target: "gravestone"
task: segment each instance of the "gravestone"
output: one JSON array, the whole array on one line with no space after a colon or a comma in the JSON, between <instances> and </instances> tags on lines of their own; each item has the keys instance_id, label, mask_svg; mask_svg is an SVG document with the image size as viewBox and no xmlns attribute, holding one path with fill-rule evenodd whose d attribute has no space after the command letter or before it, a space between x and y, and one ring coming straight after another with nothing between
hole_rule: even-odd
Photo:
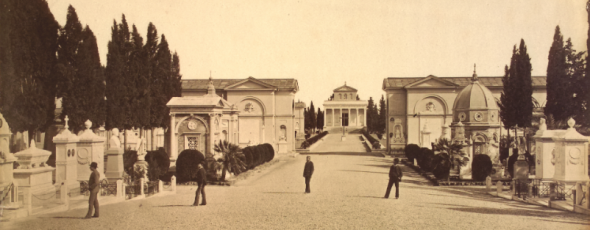
<instances>
[{"instance_id":1,"label":"gravestone","mask_svg":"<svg viewBox=\"0 0 590 230\"><path fill-rule=\"evenodd\" d=\"M106 151L107 159L107 168L105 173L105 177L110 181L115 181L123 179L124 170L123 159L124 149L122 149L119 137L119 131L116 127L111 130L112 135L109 141L110 148Z\"/></svg>"},{"instance_id":2,"label":"gravestone","mask_svg":"<svg viewBox=\"0 0 590 230\"><path fill-rule=\"evenodd\" d=\"M575 122L571 117L568 121L569 127L564 134L553 138L555 142L554 160L555 164L555 172L553 178L554 180L562 182L585 182L589 180L588 173L588 138L578 133L574 127Z\"/></svg>"},{"instance_id":3,"label":"gravestone","mask_svg":"<svg viewBox=\"0 0 590 230\"><path fill-rule=\"evenodd\" d=\"M87 181L89 178L92 171L91 171L89 167L92 162L96 162L98 165L97 169L99 169L100 178L101 180L105 178L104 171L101 172L101 169L104 170L104 146L105 138L97 135L91 130L92 124L91 120L86 120L85 125L86 129L79 135L79 142L77 143L77 147L76 156L78 163L77 167L78 181Z\"/></svg>"},{"instance_id":4,"label":"gravestone","mask_svg":"<svg viewBox=\"0 0 590 230\"><path fill-rule=\"evenodd\" d=\"M80 183L78 182L77 171L77 144L80 138L69 131L68 120L69 120L67 116L64 119L65 123L64 129L57 136L53 137L53 141L56 147L56 183L60 184L64 183L69 192L74 196L80 194Z\"/></svg>"},{"instance_id":5,"label":"gravestone","mask_svg":"<svg viewBox=\"0 0 590 230\"><path fill-rule=\"evenodd\" d=\"M55 169L47 165L46 162L52 152L46 150L38 149L35 144L35 140L32 140L29 148L14 154L18 159L19 167L13 171L14 179L19 184L19 189L24 195L23 203L28 211L32 210L33 203L40 205L44 203L53 201L49 198L55 198L56 190L53 184L52 174Z\"/></svg>"}]
</instances>

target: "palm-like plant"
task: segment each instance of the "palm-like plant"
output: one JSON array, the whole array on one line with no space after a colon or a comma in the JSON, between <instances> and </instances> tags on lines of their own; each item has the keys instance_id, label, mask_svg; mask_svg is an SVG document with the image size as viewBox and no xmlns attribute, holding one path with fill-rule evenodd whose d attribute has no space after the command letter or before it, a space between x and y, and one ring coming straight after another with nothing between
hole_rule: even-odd
<instances>
[{"instance_id":1,"label":"palm-like plant","mask_svg":"<svg viewBox=\"0 0 590 230\"><path fill-rule=\"evenodd\" d=\"M461 166L465 166L469 160L467 157L466 153L462 151L463 146L460 144L452 142L445 138L442 138L433 146L435 151L439 151L448 153L440 156L444 156L451 166L451 169L456 167L457 165Z\"/></svg>"},{"instance_id":2,"label":"palm-like plant","mask_svg":"<svg viewBox=\"0 0 590 230\"><path fill-rule=\"evenodd\" d=\"M230 143L227 141L221 141L220 139L219 143L215 143L214 150L215 151L223 154L221 159L223 163L223 168L221 178L225 180L226 171L232 172L236 175L240 174L241 172L246 171L247 167L243 160L245 158L243 154L238 152L239 146L235 144Z\"/></svg>"}]
</instances>

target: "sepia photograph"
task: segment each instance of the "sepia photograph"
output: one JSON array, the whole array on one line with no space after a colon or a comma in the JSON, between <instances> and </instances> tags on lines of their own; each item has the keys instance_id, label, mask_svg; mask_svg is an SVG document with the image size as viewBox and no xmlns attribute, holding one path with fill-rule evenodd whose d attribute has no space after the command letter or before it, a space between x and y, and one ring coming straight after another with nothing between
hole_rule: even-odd
<instances>
[{"instance_id":1,"label":"sepia photograph","mask_svg":"<svg viewBox=\"0 0 590 230\"><path fill-rule=\"evenodd\" d=\"M236 0L216 1L194 0L0 0L0 229L402 229L590 229L590 0Z\"/></svg>"}]
</instances>

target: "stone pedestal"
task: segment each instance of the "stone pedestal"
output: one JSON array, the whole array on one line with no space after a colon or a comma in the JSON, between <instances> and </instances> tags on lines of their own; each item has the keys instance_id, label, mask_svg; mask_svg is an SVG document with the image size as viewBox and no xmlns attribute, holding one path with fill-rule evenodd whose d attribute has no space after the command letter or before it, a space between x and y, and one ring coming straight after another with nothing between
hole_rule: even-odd
<instances>
[{"instance_id":1,"label":"stone pedestal","mask_svg":"<svg viewBox=\"0 0 590 230\"><path fill-rule=\"evenodd\" d=\"M588 138L578 133L573 126L575 125L575 121L571 117L567 124L570 126L563 135L552 138L555 142L554 160L555 164L555 172L553 178L554 180L562 182L583 182L589 180L588 173Z\"/></svg>"},{"instance_id":2,"label":"stone pedestal","mask_svg":"<svg viewBox=\"0 0 590 230\"><path fill-rule=\"evenodd\" d=\"M85 122L86 128L83 132L79 137L79 141L77 145L76 157L78 162L77 167L77 181L87 181L89 178L92 171L91 171L89 167L92 162L96 162L99 166L97 168L99 172L101 180L105 178L104 171L104 146L105 138L98 136L92 132L90 128L93 124L89 121Z\"/></svg>"},{"instance_id":3,"label":"stone pedestal","mask_svg":"<svg viewBox=\"0 0 590 230\"><path fill-rule=\"evenodd\" d=\"M300 148L302 143L305 141L305 137L303 133L299 132L298 132L295 138L296 138L295 146L296 148Z\"/></svg>"},{"instance_id":4,"label":"stone pedestal","mask_svg":"<svg viewBox=\"0 0 590 230\"><path fill-rule=\"evenodd\" d=\"M68 130L67 122L64 130L53 138L53 141L56 147L56 175L55 179L57 184L65 184L70 193L76 194L80 194L80 185L78 181L77 172L78 156L76 149L79 138ZM67 121L67 115L66 118Z\"/></svg>"},{"instance_id":5,"label":"stone pedestal","mask_svg":"<svg viewBox=\"0 0 590 230\"><path fill-rule=\"evenodd\" d=\"M535 175L536 179L552 180L555 172L555 167L552 162L555 145L553 138L555 136L563 136L566 130L553 130L539 129L534 137L535 142L536 154L536 162Z\"/></svg>"},{"instance_id":6,"label":"stone pedestal","mask_svg":"<svg viewBox=\"0 0 590 230\"><path fill-rule=\"evenodd\" d=\"M278 154L285 154L289 152L289 143L288 143L284 141L280 141L278 144L278 150L277 148Z\"/></svg>"},{"instance_id":7,"label":"stone pedestal","mask_svg":"<svg viewBox=\"0 0 590 230\"><path fill-rule=\"evenodd\" d=\"M16 153L15 155L18 159L19 166L17 170L15 168L13 173L15 182L18 183L19 189L24 196L24 205L30 210L34 203L38 205L50 201L54 201L55 199L56 190L53 184L52 174L55 169L45 164L52 152L36 148L34 140L29 149Z\"/></svg>"},{"instance_id":8,"label":"stone pedestal","mask_svg":"<svg viewBox=\"0 0 590 230\"><path fill-rule=\"evenodd\" d=\"M119 148L112 148L106 151L107 159L107 168L105 173L105 177L110 181L115 181L124 179L123 178L124 173L124 169L123 158L124 150Z\"/></svg>"}]
</instances>

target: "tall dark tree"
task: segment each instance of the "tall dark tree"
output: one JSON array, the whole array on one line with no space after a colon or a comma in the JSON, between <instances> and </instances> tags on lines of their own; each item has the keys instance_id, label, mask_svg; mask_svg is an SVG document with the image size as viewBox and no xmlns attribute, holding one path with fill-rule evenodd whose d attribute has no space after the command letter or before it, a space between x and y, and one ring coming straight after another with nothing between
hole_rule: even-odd
<instances>
[{"instance_id":1,"label":"tall dark tree","mask_svg":"<svg viewBox=\"0 0 590 230\"><path fill-rule=\"evenodd\" d=\"M520 127L531 127L533 102L532 97L532 80L531 75L532 67L530 63L530 60L524 40L522 40L518 49L514 45L510 67L505 67L505 75L503 79L503 91L501 94L501 99L499 105L501 110L500 115L505 127L508 128L518 125Z\"/></svg>"},{"instance_id":2,"label":"tall dark tree","mask_svg":"<svg viewBox=\"0 0 590 230\"><path fill-rule=\"evenodd\" d=\"M127 71L129 86L127 90L131 93L130 97L128 99L131 106L131 110L128 110L127 117L127 122L125 125L125 129L150 127L150 89L148 72L150 68L147 49L144 48L143 39L139 33L135 25L133 25L131 40L133 45L131 49Z\"/></svg>"},{"instance_id":3,"label":"tall dark tree","mask_svg":"<svg viewBox=\"0 0 590 230\"><path fill-rule=\"evenodd\" d=\"M368 103L366 115L367 130L370 134L374 129L374 122L373 120L375 119L374 114L374 109L375 105L373 100L371 96L368 102Z\"/></svg>"},{"instance_id":4,"label":"tall dark tree","mask_svg":"<svg viewBox=\"0 0 590 230\"><path fill-rule=\"evenodd\" d=\"M322 109L318 108L317 115L316 129L317 128L319 130L323 129L324 123L324 113L320 110Z\"/></svg>"},{"instance_id":5,"label":"tall dark tree","mask_svg":"<svg viewBox=\"0 0 590 230\"><path fill-rule=\"evenodd\" d=\"M378 123L377 132L382 134L385 133L386 125L387 113L386 108L387 110L385 100L383 94L379 103L379 118Z\"/></svg>"},{"instance_id":6,"label":"tall dark tree","mask_svg":"<svg viewBox=\"0 0 590 230\"><path fill-rule=\"evenodd\" d=\"M308 111L310 120L310 129L315 130L315 129L317 125L317 114L315 113L315 109L313 103L313 101L311 101L310 106Z\"/></svg>"},{"instance_id":7,"label":"tall dark tree","mask_svg":"<svg viewBox=\"0 0 590 230\"><path fill-rule=\"evenodd\" d=\"M57 77L57 96L62 98L62 112L60 116L62 120L68 115L69 121L69 125L73 130L76 133L84 129L84 123L87 119L93 122L93 128L99 127L105 121L104 94L105 87L104 82L103 68L100 63L100 59L96 39L91 29L87 26L83 29L74 8L70 5L68 9L67 21L65 26L60 31L60 35L58 40Z\"/></svg>"},{"instance_id":8,"label":"tall dark tree","mask_svg":"<svg viewBox=\"0 0 590 230\"><path fill-rule=\"evenodd\" d=\"M360 98L358 94L357 93L356 98L357 101L361 99Z\"/></svg>"},{"instance_id":9,"label":"tall dark tree","mask_svg":"<svg viewBox=\"0 0 590 230\"><path fill-rule=\"evenodd\" d=\"M577 121L581 121L578 123L584 125L589 124L588 120L590 117L586 117L587 103L585 96L590 90L590 85L588 85L584 75L586 65L584 55L585 57L586 52L576 52L569 37L564 46L566 57L566 78L569 82L569 100L571 104L567 116L572 117Z\"/></svg>"},{"instance_id":10,"label":"tall dark tree","mask_svg":"<svg viewBox=\"0 0 590 230\"><path fill-rule=\"evenodd\" d=\"M520 127L531 127L531 125L533 110L532 93L533 95L532 83L532 79L531 75L532 67L526 45L523 39L521 39L518 52L518 60L517 64L514 68L513 76L515 76L513 83L515 88L516 88L514 100L517 109L515 112L517 125ZM511 65L511 72L513 68Z\"/></svg>"},{"instance_id":11,"label":"tall dark tree","mask_svg":"<svg viewBox=\"0 0 590 230\"><path fill-rule=\"evenodd\" d=\"M570 82L567 78L566 67L566 54L564 47L563 37L558 26L557 25L552 44L549 52L547 72L547 102L544 111L545 115L550 116L557 121L563 121L567 119L568 115L571 111L572 104L571 99Z\"/></svg>"},{"instance_id":12,"label":"tall dark tree","mask_svg":"<svg viewBox=\"0 0 590 230\"><path fill-rule=\"evenodd\" d=\"M310 129L310 120L309 115L308 108L304 108L304 129L306 130Z\"/></svg>"},{"instance_id":13,"label":"tall dark tree","mask_svg":"<svg viewBox=\"0 0 590 230\"><path fill-rule=\"evenodd\" d=\"M107 63L105 71L106 84L107 112L106 127L109 129L116 128L123 129L126 123L127 113L131 110L128 99L130 95L127 88L129 84L127 81L127 65L132 45L130 39L129 29L124 14L119 25L115 20L111 29L111 39L108 44Z\"/></svg>"},{"instance_id":14,"label":"tall dark tree","mask_svg":"<svg viewBox=\"0 0 590 230\"><path fill-rule=\"evenodd\" d=\"M581 114L581 118L578 119L578 123L579 122L586 127L590 127L590 90L585 90L580 96L583 100L583 104L584 109ZM587 48L588 54L586 57L586 64L585 75L583 81L579 83L582 88L589 89L590 87L590 27L589 28L587 38ZM587 17L588 17L587 21L590 26L590 1L587 1Z\"/></svg>"},{"instance_id":15,"label":"tall dark tree","mask_svg":"<svg viewBox=\"0 0 590 230\"><path fill-rule=\"evenodd\" d=\"M0 5L0 110L10 127L12 132L20 132L29 131L29 141L37 131L45 130L52 124L54 119L56 85L55 84L55 74L57 42L59 26L49 9L47 2L43 0L20 1L16 0L4 0Z\"/></svg>"}]
</instances>

